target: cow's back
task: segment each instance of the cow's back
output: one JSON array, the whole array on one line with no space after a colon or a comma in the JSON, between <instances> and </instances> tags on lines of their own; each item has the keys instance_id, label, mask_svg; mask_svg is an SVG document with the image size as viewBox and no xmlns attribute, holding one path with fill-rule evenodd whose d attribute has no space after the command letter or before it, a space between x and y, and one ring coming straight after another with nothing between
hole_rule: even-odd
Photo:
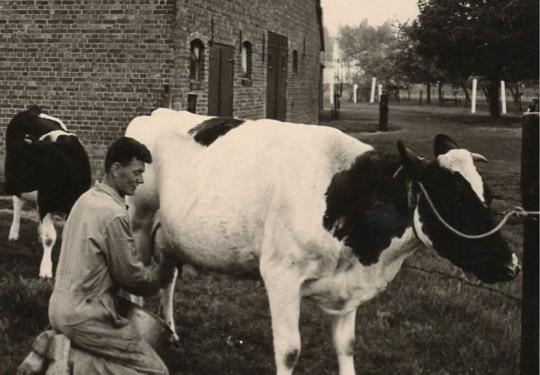
<instances>
[{"instance_id":1,"label":"cow's back","mask_svg":"<svg viewBox=\"0 0 540 375\"><path fill-rule=\"evenodd\" d=\"M260 246L270 236L290 235L303 242L337 242L322 228L322 218L325 211L325 193L333 174L350 166L355 157L372 148L334 129L312 125L289 124L268 120L247 121L206 147L198 145L190 135L166 133L154 138L153 151L155 160L152 173L159 190L161 219L170 236L186 261L208 268L229 272L234 268L239 272L257 271ZM328 238L319 238L327 234Z\"/></svg>"}]
</instances>

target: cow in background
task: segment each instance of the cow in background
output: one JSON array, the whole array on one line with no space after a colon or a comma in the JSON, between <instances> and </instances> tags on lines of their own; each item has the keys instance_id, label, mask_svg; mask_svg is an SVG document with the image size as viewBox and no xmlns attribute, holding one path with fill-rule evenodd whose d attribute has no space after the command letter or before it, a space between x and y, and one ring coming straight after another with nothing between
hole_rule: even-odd
<instances>
[{"instance_id":1,"label":"cow in background","mask_svg":"<svg viewBox=\"0 0 540 375\"><path fill-rule=\"evenodd\" d=\"M425 187L441 215L459 231L476 234L486 232L495 226L489 207L491 199L486 185L473 162L480 156L459 147L449 136L439 135L434 140L435 158L431 161L418 158L399 141L397 154L385 154L335 129L322 126L284 123L271 120L242 121L237 119L215 118L158 108L149 116L136 117L128 127L125 135L138 139L152 151L154 162L147 167L145 181L132 198L130 208L134 234L140 250L145 252L153 246L173 246L180 262L204 269L235 275L261 277L267 292L271 315L277 375L288 375L292 373L301 348L299 325L301 299L312 301L331 316L334 343L341 375L355 374L353 357L356 311L359 306L379 294L393 280L406 258L417 252L420 257L428 251L423 246L432 248L441 256L485 282L509 281L519 273L519 262L499 233L477 240L463 238L450 231L438 220L420 187ZM166 291L165 318L174 330L171 287Z\"/></svg>"},{"instance_id":2,"label":"cow in background","mask_svg":"<svg viewBox=\"0 0 540 375\"><path fill-rule=\"evenodd\" d=\"M24 199L36 201L40 217L39 233L43 248L43 255L40 266L39 277L49 278L53 276L51 254L57 237L52 214L68 214L77 198L91 186L91 170L88 156L83 146L76 136L69 132L61 120L43 113L40 107L33 105L18 114L8 124L5 137L6 152L5 157L5 194L13 195L13 219L9 234L9 240L17 240L19 236L20 216Z\"/></svg>"}]
</instances>

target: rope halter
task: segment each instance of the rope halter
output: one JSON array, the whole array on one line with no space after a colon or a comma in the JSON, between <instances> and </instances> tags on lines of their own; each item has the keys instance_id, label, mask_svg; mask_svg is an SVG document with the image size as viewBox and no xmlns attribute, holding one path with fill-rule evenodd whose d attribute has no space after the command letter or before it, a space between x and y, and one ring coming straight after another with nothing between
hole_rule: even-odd
<instances>
[{"instance_id":1,"label":"rope halter","mask_svg":"<svg viewBox=\"0 0 540 375\"><path fill-rule=\"evenodd\" d=\"M481 239L492 235L500 230L506 223L510 217L514 216L518 218L526 218L539 215L539 211L527 211L522 207L518 206L514 207L511 211L507 212L501 221L492 229L487 232L479 234L467 234L460 231L455 228L445 221L444 219L438 211L431 199L427 191L424 186L420 181L416 181L418 184L431 209L439 221L449 230L453 233L463 238L470 239Z\"/></svg>"}]
</instances>

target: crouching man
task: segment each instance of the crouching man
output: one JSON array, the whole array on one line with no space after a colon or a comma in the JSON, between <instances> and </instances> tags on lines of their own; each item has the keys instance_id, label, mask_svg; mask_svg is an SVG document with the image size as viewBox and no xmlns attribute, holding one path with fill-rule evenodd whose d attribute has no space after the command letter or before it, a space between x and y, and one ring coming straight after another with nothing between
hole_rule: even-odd
<instances>
[{"instance_id":1,"label":"crouching man","mask_svg":"<svg viewBox=\"0 0 540 375\"><path fill-rule=\"evenodd\" d=\"M116 306L117 294L120 289L139 296L146 296L156 293L160 287L172 280L175 262L171 254L163 254L160 262L145 266L139 257L132 235L125 199L125 195L133 195L138 185L143 183L144 163L151 163L152 158L148 149L136 140L122 136L109 147L105 160L105 175L102 181L81 196L75 204L65 224L61 250L54 288L49 304L49 319L53 328L67 336L72 341L73 374L112 374L116 375L131 374L169 374L166 366L154 350L142 339L129 321L118 313Z\"/></svg>"}]
</instances>

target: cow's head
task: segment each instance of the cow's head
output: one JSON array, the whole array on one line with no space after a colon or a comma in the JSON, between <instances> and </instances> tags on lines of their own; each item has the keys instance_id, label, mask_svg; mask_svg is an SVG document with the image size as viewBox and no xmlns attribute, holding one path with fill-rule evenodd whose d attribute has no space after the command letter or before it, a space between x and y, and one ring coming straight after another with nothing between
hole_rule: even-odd
<instances>
[{"instance_id":1,"label":"cow's head","mask_svg":"<svg viewBox=\"0 0 540 375\"><path fill-rule=\"evenodd\" d=\"M403 170L410 182L411 204L413 210L413 225L419 239L427 245L434 248L438 253L465 271L473 273L478 279L489 283L512 280L519 272L519 263L517 257L511 251L499 232L480 239L468 239L452 232L437 217L420 188L418 182L422 183L440 216L452 227L463 233L470 234L486 233L496 226L489 206L491 202L491 194L488 187L474 165L474 161L488 161L482 156L457 147L456 143L448 136L440 134L435 137L434 147L436 159L430 162L419 159L399 141L398 148L402 160Z\"/></svg>"}]
</instances>

